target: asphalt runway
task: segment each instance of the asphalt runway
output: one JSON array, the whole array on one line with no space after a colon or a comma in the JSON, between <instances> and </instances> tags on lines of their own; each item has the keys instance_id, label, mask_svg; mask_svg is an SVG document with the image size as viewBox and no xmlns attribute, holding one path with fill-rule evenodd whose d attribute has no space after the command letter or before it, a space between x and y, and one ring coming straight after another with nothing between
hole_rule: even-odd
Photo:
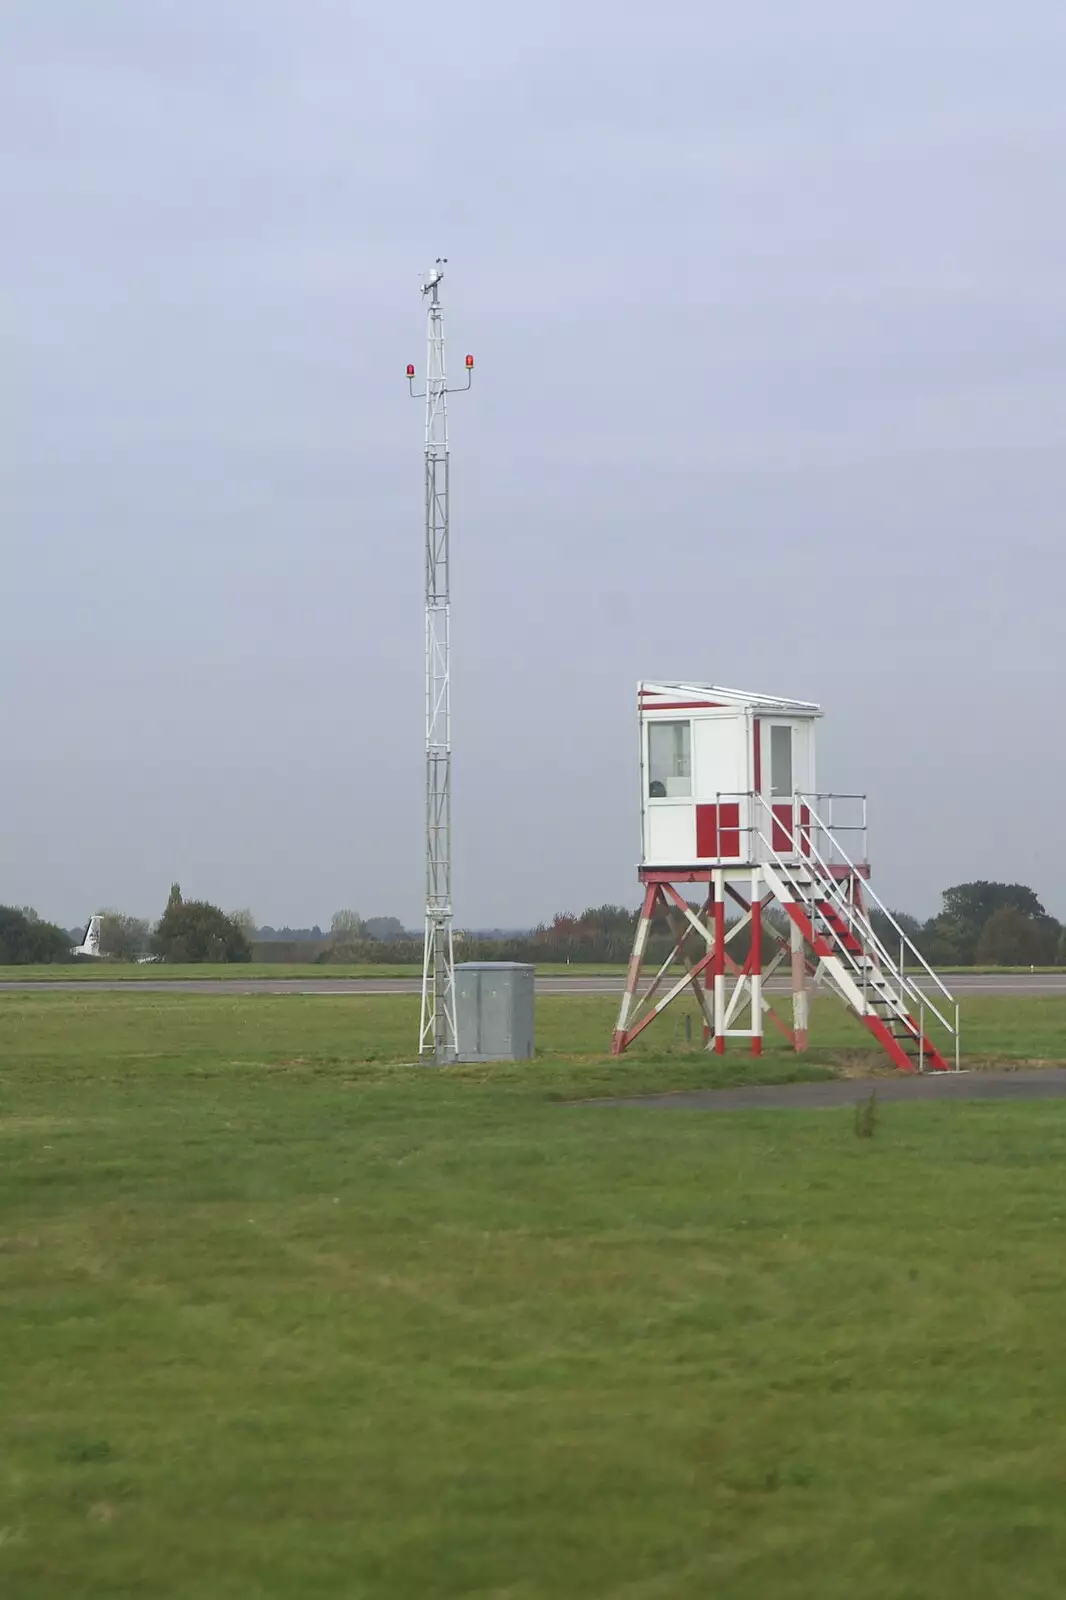
<instances>
[{"instance_id":1,"label":"asphalt runway","mask_svg":"<svg viewBox=\"0 0 1066 1600\"><path fill-rule=\"evenodd\" d=\"M415 995L420 993L420 978L327 979L269 979L123 980L0 981L0 991L141 992L231 996L240 995L300 995L317 997ZM971 995L1016 995L1032 997L1066 997L1066 974L1033 974L1013 973L953 975L944 979L946 985L959 1000ZM540 995L619 995L625 986L622 976L549 976L536 978L536 992ZM788 980L772 980L764 986L767 992L788 994ZM934 989L927 979L923 987Z\"/></svg>"},{"instance_id":2,"label":"asphalt runway","mask_svg":"<svg viewBox=\"0 0 1066 1600\"><path fill-rule=\"evenodd\" d=\"M652 1110L722 1111L735 1110L811 1110L851 1106L867 1099L875 1088L880 1102L920 1102L995 1099L1028 1100L1066 1097L1066 1068L1032 1069L950 1073L928 1073L919 1077L900 1074L891 1078L857 1079L717 1090L691 1091L641 1097L604 1099L581 1102L585 1106L624 1107Z\"/></svg>"}]
</instances>

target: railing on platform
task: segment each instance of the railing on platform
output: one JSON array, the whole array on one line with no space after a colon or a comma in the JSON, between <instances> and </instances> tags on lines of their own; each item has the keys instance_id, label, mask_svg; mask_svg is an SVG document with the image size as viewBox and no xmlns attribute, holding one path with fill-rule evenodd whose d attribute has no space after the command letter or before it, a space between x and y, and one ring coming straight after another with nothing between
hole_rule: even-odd
<instances>
[{"instance_id":1,"label":"railing on platform","mask_svg":"<svg viewBox=\"0 0 1066 1600\"><path fill-rule=\"evenodd\" d=\"M795 811L799 811L799 822L804 832L809 831L813 844L818 846L819 852L829 865L850 865L850 853L862 864L867 863L867 795L842 792L820 791L796 795L794 803L793 829L798 826ZM845 851L839 842L839 835L858 835L849 852ZM803 819L804 808L810 815ZM757 797L765 804L764 796Z\"/></svg>"}]
</instances>

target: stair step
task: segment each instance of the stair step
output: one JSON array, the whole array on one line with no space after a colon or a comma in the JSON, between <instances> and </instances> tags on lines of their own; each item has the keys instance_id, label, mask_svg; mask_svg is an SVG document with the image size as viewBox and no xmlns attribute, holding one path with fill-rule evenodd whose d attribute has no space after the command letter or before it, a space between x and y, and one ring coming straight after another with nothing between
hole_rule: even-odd
<instances>
[{"instance_id":1,"label":"stair step","mask_svg":"<svg viewBox=\"0 0 1066 1600\"><path fill-rule=\"evenodd\" d=\"M861 941L854 934L847 930L830 925L824 930L813 930L817 932L821 931L853 952L865 955L865 948Z\"/></svg>"},{"instance_id":2,"label":"stair step","mask_svg":"<svg viewBox=\"0 0 1066 1600\"><path fill-rule=\"evenodd\" d=\"M949 1063L927 1036L910 1008L915 1002L891 954L879 949L863 906L844 902L827 883L782 875L780 880L790 897L785 902L791 921L802 930L807 945L815 947L813 956L807 955L808 968L823 974L840 990L847 1004L870 1029L900 1070L911 1072L919 1070L948 1071ZM830 897L817 897L824 889Z\"/></svg>"}]
</instances>

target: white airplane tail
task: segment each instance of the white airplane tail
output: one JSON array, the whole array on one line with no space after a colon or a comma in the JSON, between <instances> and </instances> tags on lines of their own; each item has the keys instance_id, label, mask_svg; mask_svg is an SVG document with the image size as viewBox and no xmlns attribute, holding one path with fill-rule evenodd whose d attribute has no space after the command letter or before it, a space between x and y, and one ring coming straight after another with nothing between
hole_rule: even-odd
<instances>
[{"instance_id":1,"label":"white airplane tail","mask_svg":"<svg viewBox=\"0 0 1066 1600\"><path fill-rule=\"evenodd\" d=\"M101 956L100 945L100 935L102 920L102 914L94 914L90 919L81 943L73 947L70 953L74 956L97 957Z\"/></svg>"}]
</instances>

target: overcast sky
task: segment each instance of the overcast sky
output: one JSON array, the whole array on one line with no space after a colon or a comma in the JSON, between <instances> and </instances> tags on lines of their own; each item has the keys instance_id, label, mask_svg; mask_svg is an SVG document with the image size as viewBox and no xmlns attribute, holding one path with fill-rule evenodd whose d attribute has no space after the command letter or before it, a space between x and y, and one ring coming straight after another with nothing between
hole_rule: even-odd
<instances>
[{"instance_id":1,"label":"overcast sky","mask_svg":"<svg viewBox=\"0 0 1066 1600\"><path fill-rule=\"evenodd\" d=\"M456 914L459 925L515 925L606 898L635 903L638 836L634 686L639 677L714 680L822 702L821 783L870 791L874 880L888 902L928 915L945 885L979 876L1024 880L1066 918L1066 628L1066 205L1066 12L1060 0L665 0L650 9L595 1L379 5L313 0L4 0L0 44L3 626L0 635L0 896L71 924L103 904L158 915L171 882L276 924L324 922L338 906L420 920L423 835L422 413L406 394L405 362L425 363L421 272L442 253L451 364L477 353L476 387L452 408Z\"/></svg>"}]
</instances>

